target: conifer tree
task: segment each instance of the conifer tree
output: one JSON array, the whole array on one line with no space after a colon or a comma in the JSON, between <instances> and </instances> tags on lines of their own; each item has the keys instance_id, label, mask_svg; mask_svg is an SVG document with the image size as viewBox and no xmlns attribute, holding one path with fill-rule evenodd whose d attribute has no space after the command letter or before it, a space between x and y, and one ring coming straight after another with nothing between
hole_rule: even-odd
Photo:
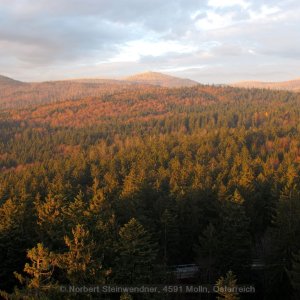
<instances>
[{"instance_id":1,"label":"conifer tree","mask_svg":"<svg viewBox=\"0 0 300 300\"><path fill-rule=\"evenodd\" d=\"M273 226L273 234L275 246L274 249L277 254L278 258L281 257L281 260L285 260L285 267L290 269L292 257L295 252L299 249L300 245L300 238L299 234L300 230L300 221L299 217L300 213L300 194L298 186L294 185L290 185L289 182L283 189L281 193L274 217Z\"/></svg>"},{"instance_id":2,"label":"conifer tree","mask_svg":"<svg viewBox=\"0 0 300 300\"><path fill-rule=\"evenodd\" d=\"M153 241L151 236L137 220L133 218L119 230L119 240L117 250L119 258L118 261L118 266L116 270L117 279L124 283L144 283L149 281L153 275L152 273L153 265L155 262L158 250L157 249L157 244Z\"/></svg>"},{"instance_id":3,"label":"conifer tree","mask_svg":"<svg viewBox=\"0 0 300 300\"><path fill-rule=\"evenodd\" d=\"M51 252L40 243L38 243L37 246L27 251L27 256L30 262L25 264L24 271L27 275L25 276L16 272L14 273L16 277L24 287L21 288L15 287L14 292L10 294L4 292L0 294L6 299L60 299L58 292L58 288L57 284L52 277L56 263L56 259L54 253Z\"/></svg>"},{"instance_id":4,"label":"conifer tree","mask_svg":"<svg viewBox=\"0 0 300 300\"><path fill-rule=\"evenodd\" d=\"M219 249L218 251L219 245L218 234L213 224L211 222L199 237L198 242L195 246L194 250L196 257L197 262L201 268L202 272L206 272L206 278L207 282L211 282L212 279L217 266L216 265L217 257L218 259Z\"/></svg>"},{"instance_id":5,"label":"conifer tree","mask_svg":"<svg viewBox=\"0 0 300 300\"><path fill-rule=\"evenodd\" d=\"M102 257L96 258L94 256L95 248L96 246L94 242L91 238L88 230L86 230L82 225L78 225L72 229L72 237L65 236L65 243L68 249L65 253L57 255L58 267L66 271L66 277L70 283L74 284L95 283L102 283Z\"/></svg>"},{"instance_id":6,"label":"conifer tree","mask_svg":"<svg viewBox=\"0 0 300 300\"><path fill-rule=\"evenodd\" d=\"M221 183L218 189L218 198L220 201L224 201L227 200L228 196L228 192L226 187L221 181Z\"/></svg>"},{"instance_id":7,"label":"conifer tree","mask_svg":"<svg viewBox=\"0 0 300 300\"><path fill-rule=\"evenodd\" d=\"M268 257L268 263L272 266L268 271L268 275L271 279L267 288L269 293L280 295L283 298L287 298L291 296L291 283L288 274L288 270L291 270L293 262L293 253L296 253L300 247L300 238L299 234L300 230L300 221L299 217L300 213L300 195L298 187L294 184L291 177L281 191L275 212L273 222L273 227L271 233L273 244L272 250Z\"/></svg>"},{"instance_id":8,"label":"conifer tree","mask_svg":"<svg viewBox=\"0 0 300 300\"><path fill-rule=\"evenodd\" d=\"M120 300L133 300L133 298L130 294L126 293L122 293L120 296Z\"/></svg>"},{"instance_id":9,"label":"conifer tree","mask_svg":"<svg viewBox=\"0 0 300 300\"><path fill-rule=\"evenodd\" d=\"M76 224L85 224L88 222L87 205L84 200L84 196L82 192L80 191L78 195L75 197L73 201L65 205L62 209L63 216L65 225L68 229L70 229L76 226Z\"/></svg>"},{"instance_id":10,"label":"conifer tree","mask_svg":"<svg viewBox=\"0 0 300 300\"><path fill-rule=\"evenodd\" d=\"M95 249L98 256L104 255L106 257L106 261L113 260L114 258L114 246L116 242L118 234L118 227L115 213L112 207L112 204L104 192L104 190L95 185L94 188L92 198L89 203L88 208L84 211L85 217L85 223L88 224L90 233L93 235L93 238L97 246ZM111 264L106 267L110 268Z\"/></svg>"},{"instance_id":11,"label":"conifer tree","mask_svg":"<svg viewBox=\"0 0 300 300\"><path fill-rule=\"evenodd\" d=\"M172 213L170 209L165 209L163 213L161 218L162 228L162 236L164 252L163 254L164 258L166 264L173 264L177 261L179 253L178 254L179 235L178 222L178 218L174 211Z\"/></svg>"},{"instance_id":12,"label":"conifer tree","mask_svg":"<svg viewBox=\"0 0 300 300\"><path fill-rule=\"evenodd\" d=\"M38 197L35 202L37 214L37 219L38 217L37 223L40 227L39 231L42 239L50 243L54 246L61 245L63 244L63 237L66 231L67 231L63 212L65 205L64 200L62 196L58 195L52 196L54 195L49 194L44 201Z\"/></svg>"},{"instance_id":13,"label":"conifer tree","mask_svg":"<svg viewBox=\"0 0 300 300\"><path fill-rule=\"evenodd\" d=\"M289 273L289 278L290 276L291 283L297 295L300 296L300 250L298 253L293 255L292 265L292 269Z\"/></svg>"},{"instance_id":14,"label":"conifer tree","mask_svg":"<svg viewBox=\"0 0 300 300\"><path fill-rule=\"evenodd\" d=\"M252 194L254 190L254 180L255 178L253 170L250 168L248 164L247 165L245 161L244 162L239 180L239 186L244 194L250 197L251 197Z\"/></svg>"},{"instance_id":15,"label":"conifer tree","mask_svg":"<svg viewBox=\"0 0 300 300\"><path fill-rule=\"evenodd\" d=\"M15 199L7 199L0 208L0 264L1 266L0 271L1 285L11 286L11 284L15 283L15 279L12 273L17 270L20 271L24 265L24 260L26 256L26 251L35 240L34 230L34 226L26 227L26 225L30 225L32 224L25 221L31 217L31 222L34 222L31 211L26 209L27 207L26 202Z\"/></svg>"},{"instance_id":16,"label":"conifer tree","mask_svg":"<svg viewBox=\"0 0 300 300\"><path fill-rule=\"evenodd\" d=\"M216 285L218 292L219 296L216 298L219 300L224 300L222 299L229 300L239 300L238 292L235 290L237 287L237 281L236 277L232 271L228 271L225 277L221 277L217 280Z\"/></svg>"},{"instance_id":17,"label":"conifer tree","mask_svg":"<svg viewBox=\"0 0 300 300\"><path fill-rule=\"evenodd\" d=\"M234 195L233 196L232 201L238 204L243 204L245 200L244 199L242 195L241 194L238 189L235 189Z\"/></svg>"},{"instance_id":18,"label":"conifer tree","mask_svg":"<svg viewBox=\"0 0 300 300\"><path fill-rule=\"evenodd\" d=\"M26 263L24 269L25 272L31 277L27 285L28 288L37 289L48 289L51 285L51 278L54 270L55 262L55 258L53 254L48 249L43 246L40 242L37 246L28 251L27 257L30 259L31 263Z\"/></svg>"},{"instance_id":19,"label":"conifer tree","mask_svg":"<svg viewBox=\"0 0 300 300\"><path fill-rule=\"evenodd\" d=\"M219 245L219 252L217 264L223 271L230 268L238 274L238 276L244 276L249 269L251 262L251 239L249 231L249 219L246 217L245 210L242 204L238 203L235 201L224 203L221 212L221 221L217 229L220 244Z\"/></svg>"}]
</instances>

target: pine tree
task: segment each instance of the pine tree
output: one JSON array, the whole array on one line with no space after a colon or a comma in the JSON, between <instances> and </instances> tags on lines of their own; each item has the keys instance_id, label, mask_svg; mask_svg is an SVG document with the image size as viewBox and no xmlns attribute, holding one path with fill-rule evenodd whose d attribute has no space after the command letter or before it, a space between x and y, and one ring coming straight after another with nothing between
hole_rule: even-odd
<instances>
[{"instance_id":1,"label":"pine tree","mask_svg":"<svg viewBox=\"0 0 300 300\"><path fill-rule=\"evenodd\" d=\"M233 196L232 201L238 204L243 204L245 200L244 199L242 195L240 193L238 189L235 189L234 195Z\"/></svg>"},{"instance_id":2,"label":"pine tree","mask_svg":"<svg viewBox=\"0 0 300 300\"><path fill-rule=\"evenodd\" d=\"M221 182L221 183L218 189L218 198L220 201L224 201L227 200L228 196L228 191L225 185Z\"/></svg>"},{"instance_id":3,"label":"pine tree","mask_svg":"<svg viewBox=\"0 0 300 300\"><path fill-rule=\"evenodd\" d=\"M293 253L296 253L300 247L300 238L299 234L300 230L300 221L299 217L300 213L300 194L298 186L296 186L290 177L287 183L281 191L275 212L273 222L273 227L271 233L273 244L272 250L268 256L268 262L272 267L269 271L269 275L271 279L267 288L269 293L273 293L275 295L279 295L283 298L287 298L291 296L291 284L289 279L287 270L292 269L293 257Z\"/></svg>"},{"instance_id":4,"label":"pine tree","mask_svg":"<svg viewBox=\"0 0 300 300\"><path fill-rule=\"evenodd\" d=\"M132 167L128 175L125 177L124 182L123 189L121 195L121 197L125 199L127 198L131 198L134 196L139 194L139 192L143 186L145 176L144 172L140 172L135 169L137 168Z\"/></svg>"},{"instance_id":5,"label":"pine tree","mask_svg":"<svg viewBox=\"0 0 300 300\"><path fill-rule=\"evenodd\" d=\"M56 259L54 253L51 252L40 243L37 246L28 251L27 256L31 263L26 263L24 268L25 276L16 272L14 273L16 277L24 287L20 289L17 286L11 296L7 293L2 293L2 296L6 299L59 299L58 291L56 283L52 277L56 263Z\"/></svg>"},{"instance_id":6,"label":"pine tree","mask_svg":"<svg viewBox=\"0 0 300 300\"><path fill-rule=\"evenodd\" d=\"M63 242L63 237L67 230L64 218L64 210L66 205L64 200L61 195L57 195L53 196L54 195L49 194L43 202L40 198L36 198L35 204L38 218L37 222L40 227L40 238L52 244L53 247L58 246L62 246Z\"/></svg>"},{"instance_id":7,"label":"pine tree","mask_svg":"<svg viewBox=\"0 0 300 300\"><path fill-rule=\"evenodd\" d=\"M254 180L255 178L253 170L252 170L248 164L244 161L242 169L239 180L239 186L243 193L243 194L251 196L254 190Z\"/></svg>"},{"instance_id":8,"label":"pine tree","mask_svg":"<svg viewBox=\"0 0 300 300\"><path fill-rule=\"evenodd\" d=\"M179 246L180 256L178 259L181 263L185 263L190 260L193 254L193 245L196 243L199 233L198 231L201 211L202 210L201 205L205 205L207 204L206 200L203 196L201 204L199 206L199 199L195 193L195 195L191 194L189 198L178 201L178 215L180 235L180 242Z\"/></svg>"},{"instance_id":9,"label":"pine tree","mask_svg":"<svg viewBox=\"0 0 300 300\"><path fill-rule=\"evenodd\" d=\"M158 250L157 249L157 244L153 242L151 236L137 220L133 218L119 230L119 240L117 250L119 257L118 262L118 266L116 270L117 279L124 283L142 283L149 282L152 276L152 269L155 262Z\"/></svg>"},{"instance_id":10,"label":"pine tree","mask_svg":"<svg viewBox=\"0 0 300 300\"><path fill-rule=\"evenodd\" d=\"M89 203L88 209L84 211L85 215L85 221L88 225L89 230L92 235L97 246L96 249L97 256L105 255L106 259L106 263L114 260L114 246L116 242L118 234L118 229L116 217L110 199L105 195L104 190L95 185L94 187L92 198ZM106 265L107 269L111 267L111 265Z\"/></svg>"},{"instance_id":11,"label":"pine tree","mask_svg":"<svg viewBox=\"0 0 300 300\"><path fill-rule=\"evenodd\" d=\"M219 300L225 299L226 300L238 300L240 299L238 295L240 295L235 290L237 287L237 283L236 285L237 280L235 275L234 275L232 271L228 271L225 277L222 276L216 283L216 285L218 292L218 294L221 295L216 298Z\"/></svg>"},{"instance_id":12,"label":"pine tree","mask_svg":"<svg viewBox=\"0 0 300 300\"><path fill-rule=\"evenodd\" d=\"M24 264L24 260L26 256L26 251L35 240L34 230L35 228L33 224L34 220L32 217L32 213L25 202L17 199L7 199L0 208L0 266L1 264L0 273L0 279L1 277L0 287L4 286L11 287L15 283L15 279L12 273L17 270L21 271ZM30 222L26 221L31 218Z\"/></svg>"},{"instance_id":13,"label":"pine tree","mask_svg":"<svg viewBox=\"0 0 300 300\"><path fill-rule=\"evenodd\" d=\"M78 195L74 198L74 200L63 207L62 210L65 226L69 229L70 229L76 226L76 224L86 224L88 220L87 215L87 206L84 200L84 196L82 192L80 191Z\"/></svg>"},{"instance_id":14,"label":"pine tree","mask_svg":"<svg viewBox=\"0 0 300 300\"><path fill-rule=\"evenodd\" d=\"M107 203L105 195L104 190L99 187L99 183L98 180L95 179L95 181L92 187L92 195L89 205L89 211L92 213L96 213L94 214L101 213L103 210L103 206L106 205L110 208L110 203Z\"/></svg>"},{"instance_id":15,"label":"pine tree","mask_svg":"<svg viewBox=\"0 0 300 300\"><path fill-rule=\"evenodd\" d=\"M222 207L221 214L221 221L218 226L217 229L219 240L219 251L217 264L220 269L224 271L230 269L237 273L239 277L244 276L249 270L251 262L251 237L249 231L249 220L246 216L244 206L234 201L225 203Z\"/></svg>"},{"instance_id":16,"label":"pine tree","mask_svg":"<svg viewBox=\"0 0 300 300\"><path fill-rule=\"evenodd\" d=\"M260 173L257 177L255 183L256 188L253 193L251 193L249 201L245 201L245 207L247 215L250 216L250 229L252 237L254 237L257 243L261 243L265 233L268 228L271 224L271 219L272 221L275 205L275 201L278 202L277 196L274 196L272 190L274 191L274 187L272 187L272 182L270 178L266 178L264 174Z\"/></svg>"},{"instance_id":17,"label":"pine tree","mask_svg":"<svg viewBox=\"0 0 300 300\"><path fill-rule=\"evenodd\" d=\"M289 273L290 280L293 287L298 296L300 296L300 251L298 251L298 254L294 254L293 256L292 265L292 269Z\"/></svg>"},{"instance_id":18,"label":"pine tree","mask_svg":"<svg viewBox=\"0 0 300 300\"><path fill-rule=\"evenodd\" d=\"M94 254L96 245L90 236L89 231L85 229L82 225L77 225L72 231L72 237L65 236L65 243L68 249L68 251L62 254L59 254L57 258L58 263L58 267L66 271L66 276L70 283L74 284L95 283L101 283L102 279L102 257L95 258Z\"/></svg>"},{"instance_id":19,"label":"pine tree","mask_svg":"<svg viewBox=\"0 0 300 300\"><path fill-rule=\"evenodd\" d=\"M26 263L24 269L24 270L31 278L28 283L28 288L39 289L48 289L51 285L51 279L54 269L55 264L54 261L54 256L48 249L43 246L40 242L37 246L28 251L27 257L30 259L31 263Z\"/></svg>"},{"instance_id":20,"label":"pine tree","mask_svg":"<svg viewBox=\"0 0 300 300\"><path fill-rule=\"evenodd\" d=\"M274 217L273 227L273 234L275 245L274 249L280 259L285 261L285 267L290 269L291 265L292 255L299 249L300 245L300 238L299 234L300 228L300 221L299 217L300 213L300 196L299 187L295 185L291 185L287 184L282 190Z\"/></svg>"},{"instance_id":21,"label":"pine tree","mask_svg":"<svg viewBox=\"0 0 300 300\"><path fill-rule=\"evenodd\" d=\"M202 273L206 272L206 278L207 282L211 282L213 276L216 269L216 263L218 256L218 249L219 245L218 234L213 224L211 222L199 237L198 242L195 246L194 250L196 257L196 259L202 271Z\"/></svg>"},{"instance_id":22,"label":"pine tree","mask_svg":"<svg viewBox=\"0 0 300 300\"><path fill-rule=\"evenodd\" d=\"M122 293L120 296L120 300L133 300L133 298L130 294L126 293Z\"/></svg>"},{"instance_id":23,"label":"pine tree","mask_svg":"<svg viewBox=\"0 0 300 300\"><path fill-rule=\"evenodd\" d=\"M177 261L179 253L178 251L179 235L178 222L178 218L174 211L168 210L170 209L165 209L165 210L162 215L161 219L162 227L162 238L164 251L163 252L164 259L166 264L173 264Z\"/></svg>"}]
</instances>

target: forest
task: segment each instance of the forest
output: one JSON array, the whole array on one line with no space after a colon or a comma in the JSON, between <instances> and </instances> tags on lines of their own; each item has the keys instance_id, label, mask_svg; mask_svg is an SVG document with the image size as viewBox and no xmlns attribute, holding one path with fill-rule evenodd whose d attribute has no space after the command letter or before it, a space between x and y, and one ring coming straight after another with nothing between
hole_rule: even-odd
<instances>
[{"instance_id":1,"label":"forest","mask_svg":"<svg viewBox=\"0 0 300 300\"><path fill-rule=\"evenodd\" d=\"M300 298L300 93L203 85L175 88L141 85L112 86L96 94L84 93L84 87L77 83L72 91L61 88L65 93L56 101L27 101L25 106L16 105L25 99L20 99L12 106L6 97L0 112L0 284L1 296L5 299L290 299ZM61 293L58 287L63 285L140 284L168 284L183 283L170 271L175 265L197 265L200 271L188 282L213 284L227 280L231 284L254 284L255 294L188 295L128 294L99 295ZM12 95L4 89L1 95ZM261 268L253 266L259 260Z\"/></svg>"}]
</instances>

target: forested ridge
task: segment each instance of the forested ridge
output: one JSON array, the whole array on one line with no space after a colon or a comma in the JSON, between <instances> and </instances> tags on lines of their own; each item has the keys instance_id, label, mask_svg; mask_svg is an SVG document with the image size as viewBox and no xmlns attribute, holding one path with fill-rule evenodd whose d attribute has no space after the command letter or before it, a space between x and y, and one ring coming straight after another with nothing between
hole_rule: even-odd
<instances>
[{"instance_id":1,"label":"forested ridge","mask_svg":"<svg viewBox=\"0 0 300 300\"><path fill-rule=\"evenodd\" d=\"M278 82L271 82L251 81L244 81L231 84L232 86L239 87L258 88L262 88L280 90L286 90L298 92L300 91L300 79L298 78L293 80Z\"/></svg>"},{"instance_id":2,"label":"forested ridge","mask_svg":"<svg viewBox=\"0 0 300 300\"><path fill-rule=\"evenodd\" d=\"M16 80L0 75L0 104L2 108L21 108L30 107L38 104L53 103L57 103L61 101L71 100L78 100L87 97L101 97L104 95L109 95L126 91L130 91L151 86L171 87L175 88L193 86L199 83L188 79L184 79L156 72L147 72L121 79L110 79L90 78L72 79L56 81L36 82L24 82Z\"/></svg>"},{"instance_id":3,"label":"forested ridge","mask_svg":"<svg viewBox=\"0 0 300 300\"><path fill-rule=\"evenodd\" d=\"M194 87L172 89L145 85L121 89L110 89L98 95L85 95L81 98L61 100L55 103L42 103L30 102L26 107L4 106L0 111L0 286L3 297L21 299L74 299L84 299L87 295L67 295L59 292L58 286L66 284L78 285L111 283L118 284L174 283L178 280L168 271L171 266L182 264L197 264L200 269L199 275L192 281L196 283L214 283L229 271L234 272L238 283L255 284L256 295L240 295L240 299L295 299L299 296L300 268L300 94L288 92L198 85ZM162 299L155 295L130 295L135 299ZM253 260L263 261L263 270L252 269ZM205 299L214 299L207 295L200 295ZM172 294L165 299L175 299Z\"/></svg>"}]
</instances>

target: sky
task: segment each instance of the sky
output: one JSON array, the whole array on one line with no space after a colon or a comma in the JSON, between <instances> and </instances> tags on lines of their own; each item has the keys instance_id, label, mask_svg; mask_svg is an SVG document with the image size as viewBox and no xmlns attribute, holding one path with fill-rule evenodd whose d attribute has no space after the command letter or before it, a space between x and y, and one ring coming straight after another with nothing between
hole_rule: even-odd
<instances>
[{"instance_id":1,"label":"sky","mask_svg":"<svg viewBox=\"0 0 300 300\"><path fill-rule=\"evenodd\" d=\"M281 81L300 77L300 0L116 0L0 0L0 74L24 81L39 81L72 78L121 78L133 74L148 71L155 71L196 80L202 83L225 83L246 80Z\"/></svg>"}]
</instances>

